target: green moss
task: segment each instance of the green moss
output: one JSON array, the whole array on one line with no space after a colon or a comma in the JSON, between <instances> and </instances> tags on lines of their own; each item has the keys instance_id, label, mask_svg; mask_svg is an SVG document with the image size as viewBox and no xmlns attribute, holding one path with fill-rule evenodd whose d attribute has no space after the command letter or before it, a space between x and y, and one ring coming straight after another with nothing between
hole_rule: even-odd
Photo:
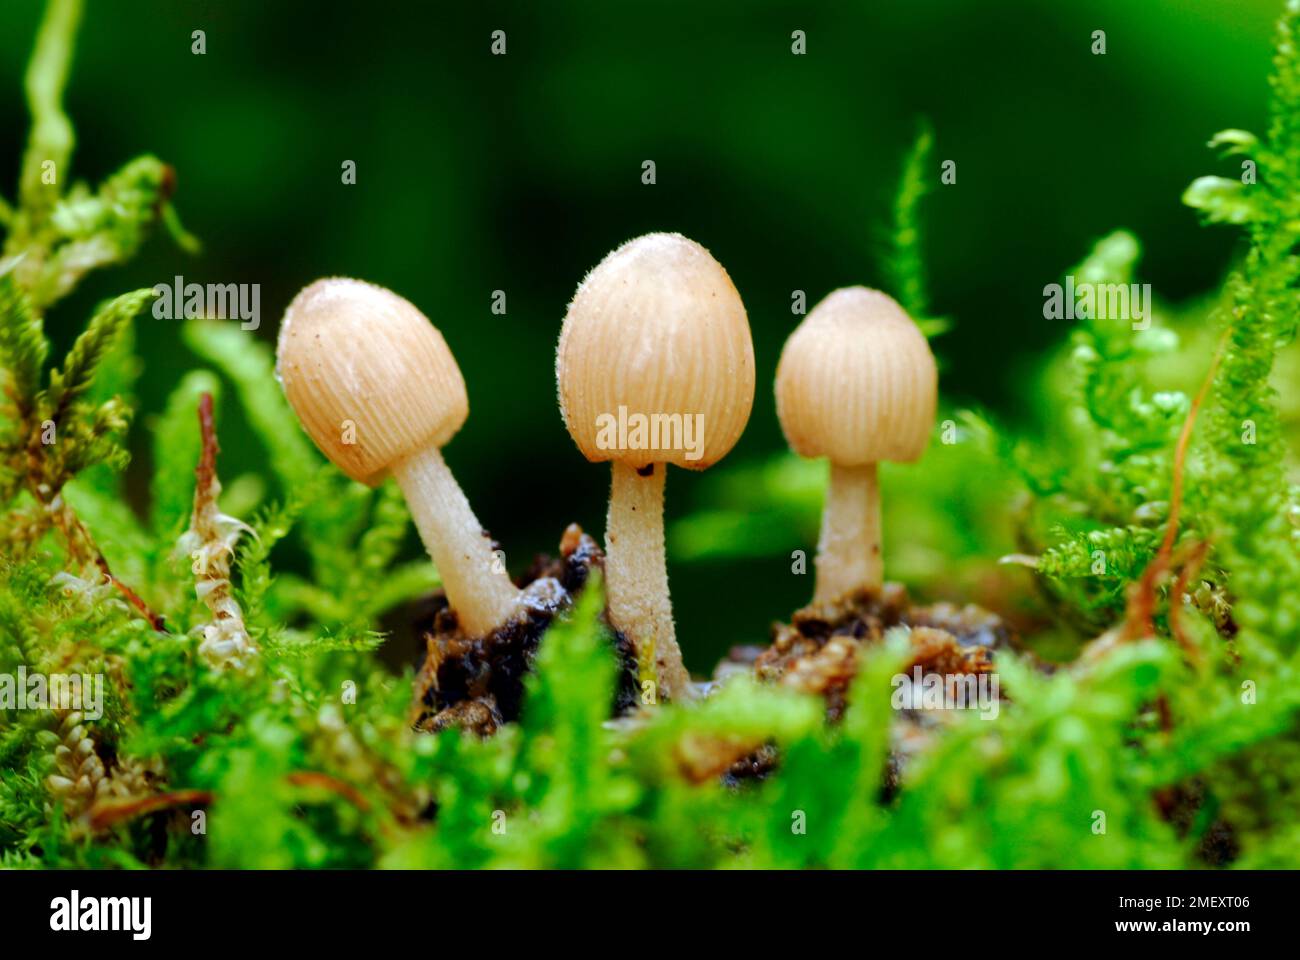
<instances>
[{"instance_id":1,"label":"green moss","mask_svg":"<svg viewBox=\"0 0 1300 960\"><path fill-rule=\"evenodd\" d=\"M997 661L1006 701L996 722L960 715L934 734L891 792L884 789L896 718L889 687L905 656L899 635L865 653L841 723L828 725L819 700L740 677L694 707L659 706L629 723L607 723L615 676L597 582L543 639L520 721L481 741L453 731L417 736L406 725L412 679L381 664L382 615L435 586L436 571L404 553L410 519L393 484L369 491L327 466L299 431L274 380L269 348L225 325L189 323L183 337L208 368L182 371L153 429L152 478L147 523L125 501L118 481L138 373L130 327L149 291L134 291L103 306L54 373L42 313L84 275L77 245L97 237L103 266L131 255L166 205L167 178L154 158L136 160L99 188L47 189L38 178L42 158L71 162L72 129L60 106L80 4L52 1L28 80L34 127L5 249L26 258L0 271L0 351L5 399L0 415L0 672L76 670L105 675L104 715L83 725L108 778L167 800L150 830L132 816L89 821L90 805L52 790L67 716L0 707L0 865L16 867L497 867L1178 867L1227 859L1235 866L1298 865L1300 561L1283 426L1271 374L1279 348L1295 335L1300 185L1300 83L1291 4L1280 29L1268 138L1228 130L1213 145L1258 162L1258 183L1201 179L1184 198L1214 222L1244 227L1250 246L1215 315L1224 345L1185 468L1186 500L1170 563L1198 602L1185 607L1168 577L1156 582L1152 637L1114 640L1170 523L1177 439L1193 408L1184 383L1167 383L1168 361L1199 378L1213 367L1212 339L1159 306L1147 331L1107 318L1080 320L1036 403L1045 421L1026 435L949 408L919 474L885 474L889 550L912 587L945 595L969 593L1007 552L1034 569L1000 571L1042 589L1045 605L1023 590L1001 612L1026 618L1031 649L1070 636L1069 654L1103 634L1107 639L1049 676L1011 653ZM197 654L207 614L179 541L189 521L202 442L195 410L202 395L239 408L265 449L267 501L236 548L234 595L260 652L244 670L216 670ZM784 456L767 463L723 466L704 483L704 506L672 529L676 563L768 557L815 538L824 469ZM933 134L924 127L902 175L885 259L892 288L918 318L929 317L921 239ZM775 748L780 762L768 778L733 786L691 764L715 745ZM1072 274L1096 283L1129 283L1138 276L1138 240L1122 231L1103 238ZM104 562L165 620L156 630L101 570ZM1182 613L1183 637L1172 635L1171 603ZM40 443L47 420L59 441Z\"/></svg>"}]
</instances>

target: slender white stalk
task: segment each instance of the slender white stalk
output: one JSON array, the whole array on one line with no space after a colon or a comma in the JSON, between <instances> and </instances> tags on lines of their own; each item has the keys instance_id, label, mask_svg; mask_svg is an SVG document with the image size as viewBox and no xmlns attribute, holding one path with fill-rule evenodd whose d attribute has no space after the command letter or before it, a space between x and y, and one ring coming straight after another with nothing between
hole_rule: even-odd
<instances>
[{"instance_id":1,"label":"slender white stalk","mask_svg":"<svg viewBox=\"0 0 1300 960\"><path fill-rule=\"evenodd\" d=\"M666 464L654 464L650 473L643 477L634 467L616 460L612 462L612 486L606 528L606 581L611 622L640 649L653 642L658 690L672 700L684 701L695 695L676 640L666 569L663 511Z\"/></svg>"},{"instance_id":2,"label":"slender white stalk","mask_svg":"<svg viewBox=\"0 0 1300 960\"><path fill-rule=\"evenodd\" d=\"M402 490L420 535L439 572L451 608L456 612L460 625L469 636L485 636L511 618L519 608L520 592L511 582L502 565L496 563L490 541L475 516L468 501L436 447L431 447L392 466L392 472Z\"/></svg>"},{"instance_id":3,"label":"slender white stalk","mask_svg":"<svg viewBox=\"0 0 1300 960\"><path fill-rule=\"evenodd\" d=\"M814 599L818 602L830 602L863 588L878 590L883 582L881 543L881 511L876 463L850 467L832 465L818 548Z\"/></svg>"}]
</instances>

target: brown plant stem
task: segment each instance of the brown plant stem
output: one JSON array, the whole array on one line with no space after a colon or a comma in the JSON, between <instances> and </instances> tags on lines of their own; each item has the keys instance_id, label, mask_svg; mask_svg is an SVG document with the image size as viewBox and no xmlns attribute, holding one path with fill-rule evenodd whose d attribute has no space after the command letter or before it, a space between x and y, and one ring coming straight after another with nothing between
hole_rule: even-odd
<instances>
[{"instance_id":1,"label":"brown plant stem","mask_svg":"<svg viewBox=\"0 0 1300 960\"><path fill-rule=\"evenodd\" d=\"M28 490L43 507L46 515L50 517L64 539L71 559L76 562L93 564L105 579L122 594L130 606L143 616L155 631L166 632L165 618L154 611L140 595L113 574L107 560L84 523L62 496L62 486L55 488L42 481L41 462L34 452L29 448Z\"/></svg>"},{"instance_id":2,"label":"brown plant stem","mask_svg":"<svg viewBox=\"0 0 1300 960\"><path fill-rule=\"evenodd\" d=\"M208 806L213 802L214 794L210 791L189 789L156 794L145 797L97 803L89 812L88 820L91 831L98 833L118 824L150 813L182 806Z\"/></svg>"},{"instance_id":3,"label":"brown plant stem","mask_svg":"<svg viewBox=\"0 0 1300 960\"><path fill-rule=\"evenodd\" d=\"M195 789L181 789L133 799L98 802L88 813L88 824L93 831L100 832L120 823L163 810L184 806L209 807L218 799L215 791ZM340 797L363 813L369 813L373 808L369 800L354 786L325 773L317 771L295 771L286 775L285 780L293 786L323 789Z\"/></svg>"},{"instance_id":4,"label":"brown plant stem","mask_svg":"<svg viewBox=\"0 0 1300 960\"><path fill-rule=\"evenodd\" d=\"M1156 590L1161 579L1170 567L1174 544L1177 538L1183 498L1186 454L1198 414L1212 386L1232 328L1228 327L1221 337L1209 369L1188 411L1175 450L1169 517L1164 538L1156 554L1148 565L1130 597L1125 622L1121 631L1121 639L1134 640L1155 635L1154 615L1157 604ZM1171 620L1173 605L1182 601L1177 595L1171 603ZM1183 644L1190 657L1190 642Z\"/></svg>"}]
</instances>

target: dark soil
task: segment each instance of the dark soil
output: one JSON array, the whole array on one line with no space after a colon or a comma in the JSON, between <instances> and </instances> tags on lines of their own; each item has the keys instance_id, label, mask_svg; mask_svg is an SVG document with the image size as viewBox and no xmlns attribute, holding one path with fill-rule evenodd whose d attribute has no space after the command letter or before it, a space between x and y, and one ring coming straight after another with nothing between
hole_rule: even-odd
<instances>
[{"instance_id":1,"label":"dark soil","mask_svg":"<svg viewBox=\"0 0 1300 960\"><path fill-rule=\"evenodd\" d=\"M518 719L524 695L524 679L531 669L541 637L554 618L568 609L586 584L593 569L603 569L604 557L599 545L576 524L568 526L561 540L559 558L540 556L516 583L526 593L522 614L487 637L470 637L461 632L456 615L440 590L431 599L433 610L416 625L423 647L421 665L416 679L412 722L418 731L435 732L455 725L488 737L503 723ZM637 701L637 662L631 643L619 632L610 630L611 641L622 668L612 711L616 717L630 711Z\"/></svg>"}]
</instances>

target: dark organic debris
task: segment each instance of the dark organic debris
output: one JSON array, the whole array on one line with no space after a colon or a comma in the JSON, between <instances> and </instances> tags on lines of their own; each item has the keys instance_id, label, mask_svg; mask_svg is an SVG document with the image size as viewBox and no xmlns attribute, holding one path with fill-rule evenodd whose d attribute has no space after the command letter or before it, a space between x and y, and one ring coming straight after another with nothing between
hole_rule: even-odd
<instances>
[{"instance_id":1,"label":"dark organic debris","mask_svg":"<svg viewBox=\"0 0 1300 960\"><path fill-rule=\"evenodd\" d=\"M561 538L559 558L539 557L516 583L525 591L525 609L520 615L486 637L466 637L441 591L433 597L434 611L417 628L424 646L423 663L416 678L413 723L417 730L433 732L455 726L489 737L501 724L518 719L524 695L524 680L532 666L541 638L554 618L567 610L586 584L593 569L603 569L604 555L596 541L572 523ZM636 659L630 643L618 631L609 631L622 669L612 712L617 717L632 709L637 700Z\"/></svg>"}]
</instances>

